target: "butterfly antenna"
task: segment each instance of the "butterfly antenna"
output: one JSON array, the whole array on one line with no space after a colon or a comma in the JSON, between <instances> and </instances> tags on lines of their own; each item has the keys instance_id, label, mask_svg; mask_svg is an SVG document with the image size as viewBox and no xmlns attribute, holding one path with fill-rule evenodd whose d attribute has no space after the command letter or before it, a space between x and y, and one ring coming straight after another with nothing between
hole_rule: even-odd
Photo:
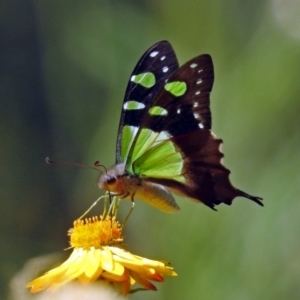
<instances>
[{"instance_id":1,"label":"butterfly antenna","mask_svg":"<svg viewBox=\"0 0 300 300\"><path fill-rule=\"evenodd\" d=\"M101 162L97 161L94 163L94 167L96 168L101 167L104 169L105 173L106 175L107 173L107 168L103 165L99 163Z\"/></svg>"},{"instance_id":2,"label":"butterfly antenna","mask_svg":"<svg viewBox=\"0 0 300 300\"><path fill-rule=\"evenodd\" d=\"M98 167L97 165L91 166L86 165L78 163L62 161L54 161L52 160L48 157L46 157L46 163L49 164L50 164L67 165L80 167L83 168L93 169L96 170L102 174L104 173L100 171L97 167ZM101 166L100 164L99 166ZM103 165L102 167L104 167Z\"/></svg>"}]
</instances>

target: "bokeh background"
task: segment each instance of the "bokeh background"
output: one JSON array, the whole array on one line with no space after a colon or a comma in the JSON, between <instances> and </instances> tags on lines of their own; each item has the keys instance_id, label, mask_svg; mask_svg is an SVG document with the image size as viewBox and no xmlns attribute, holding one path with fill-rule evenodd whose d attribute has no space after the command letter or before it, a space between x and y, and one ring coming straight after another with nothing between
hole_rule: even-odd
<instances>
[{"instance_id":1,"label":"bokeh background","mask_svg":"<svg viewBox=\"0 0 300 300\"><path fill-rule=\"evenodd\" d=\"M158 292L136 293L131 299L210 299L214 300L293 299L300 299L300 180L300 140L299 125L300 103L300 2L296 0L269 0L259 1L225 0L103 1L59 1L1 0L0 5L0 115L1 157L0 180L1 189L0 242L0 299L7 299L10 280L30 258L60 251L68 246L66 234L72 223L101 194L96 185L98 174L91 170L72 167L45 165L45 157L89 164L97 160L108 166L114 163L115 144L123 96L131 71L144 51L157 41L164 39L171 41L181 64L200 53L211 53L215 68L215 83L211 98L214 132L224 140L225 165L232 171L231 178L234 185L247 192L264 197L264 209L244 199L236 199L231 207L220 205L217 212L185 199L178 199L182 211L173 215L164 214L139 201L126 227L126 241L130 250L143 256L170 261L180 276L166 279L165 284L158 284ZM125 215L131 203L125 202L122 207ZM95 208L94 213L100 213L100 208Z\"/></svg>"}]
</instances>

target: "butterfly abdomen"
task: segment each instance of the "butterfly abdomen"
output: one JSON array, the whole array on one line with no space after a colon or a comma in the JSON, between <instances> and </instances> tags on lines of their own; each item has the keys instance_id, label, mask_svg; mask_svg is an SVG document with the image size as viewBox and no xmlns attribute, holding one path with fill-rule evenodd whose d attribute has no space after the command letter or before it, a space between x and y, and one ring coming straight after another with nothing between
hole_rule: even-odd
<instances>
[{"instance_id":1,"label":"butterfly abdomen","mask_svg":"<svg viewBox=\"0 0 300 300\"><path fill-rule=\"evenodd\" d=\"M177 211L180 209L171 193L165 188L162 186L158 184L150 183L151 182L142 181L142 185L137 191L135 195L137 199L140 199L149 204L167 213L172 213Z\"/></svg>"},{"instance_id":2,"label":"butterfly abdomen","mask_svg":"<svg viewBox=\"0 0 300 300\"><path fill-rule=\"evenodd\" d=\"M180 209L171 193L164 187L158 184L152 183L142 179L136 176L126 175L118 179L119 183L123 188L123 195L125 195L124 199L128 199L133 201L137 200L141 200L167 213L172 213L177 211Z\"/></svg>"}]
</instances>

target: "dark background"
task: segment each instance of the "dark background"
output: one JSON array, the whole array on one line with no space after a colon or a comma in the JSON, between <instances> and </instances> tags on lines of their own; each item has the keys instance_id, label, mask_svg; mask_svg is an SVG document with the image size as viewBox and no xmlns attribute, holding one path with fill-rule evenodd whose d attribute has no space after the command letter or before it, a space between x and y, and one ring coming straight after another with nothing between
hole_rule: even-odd
<instances>
[{"instance_id":1,"label":"dark background","mask_svg":"<svg viewBox=\"0 0 300 300\"><path fill-rule=\"evenodd\" d=\"M1 157L0 180L1 187L0 244L0 298L5 297L10 280L29 258L62 250L68 246L66 234L72 223L102 193L96 188L97 172L71 167L46 165L44 160L47 155L56 160L64 160L91 164L98 159L108 167L114 162L115 143L123 96L130 73L140 57L147 48L159 40L166 39L172 43L181 64L200 53L211 53L215 67L215 85L211 96L214 132L224 140L225 165L232 171L231 179L234 185L247 192L264 197L264 208L243 199L236 199L231 207L220 205L217 212L185 199L177 199L182 211L173 215L164 214L139 201L126 227L126 241L129 250L145 257L170 260L180 276L166 279L166 283L158 285L159 292L135 294L133 299L237 299L299 299L300 255L300 200L299 150L300 76L300 1L269 0L265 1L220 0L190 1L173 0L159 1L119 1L1 0L0 5L0 119ZM124 212L130 209L130 203L124 203ZM101 211L96 208L93 212L97 215Z\"/></svg>"}]
</instances>

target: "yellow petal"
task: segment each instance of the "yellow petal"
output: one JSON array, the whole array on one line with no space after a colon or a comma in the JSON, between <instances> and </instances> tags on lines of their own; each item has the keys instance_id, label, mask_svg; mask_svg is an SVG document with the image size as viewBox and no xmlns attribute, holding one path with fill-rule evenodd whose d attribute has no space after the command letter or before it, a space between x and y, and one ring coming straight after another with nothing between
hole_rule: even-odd
<instances>
[{"instance_id":1,"label":"yellow petal","mask_svg":"<svg viewBox=\"0 0 300 300\"><path fill-rule=\"evenodd\" d=\"M112 254L109 248L107 247L103 247L102 250L101 255L102 253L101 262L101 266L104 270L109 271L111 271L113 268L113 259Z\"/></svg>"},{"instance_id":2,"label":"yellow petal","mask_svg":"<svg viewBox=\"0 0 300 300\"><path fill-rule=\"evenodd\" d=\"M135 272L130 272L130 276L133 278L139 283L146 288L152 290L157 290L157 288L150 282L144 278L139 274Z\"/></svg>"},{"instance_id":3,"label":"yellow petal","mask_svg":"<svg viewBox=\"0 0 300 300\"><path fill-rule=\"evenodd\" d=\"M84 271L85 275L89 278L93 278L95 275L99 270L100 261L101 257L101 250L92 248L89 252L88 254L88 258L89 258L86 264L85 270Z\"/></svg>"},{"instance_id":4,"label":"yellow petal","mask_svg":"<svg viewBox=\"0 0 300 300\"><path fill-rule=\"evenodd\" d=\"M102 277L111 281L113 281L120 282L125 280L129 280L129 274L128 270L125 270L122 275L119 275L104 271L101 275L101 277Z\"/></svg>"}]
</instances>

